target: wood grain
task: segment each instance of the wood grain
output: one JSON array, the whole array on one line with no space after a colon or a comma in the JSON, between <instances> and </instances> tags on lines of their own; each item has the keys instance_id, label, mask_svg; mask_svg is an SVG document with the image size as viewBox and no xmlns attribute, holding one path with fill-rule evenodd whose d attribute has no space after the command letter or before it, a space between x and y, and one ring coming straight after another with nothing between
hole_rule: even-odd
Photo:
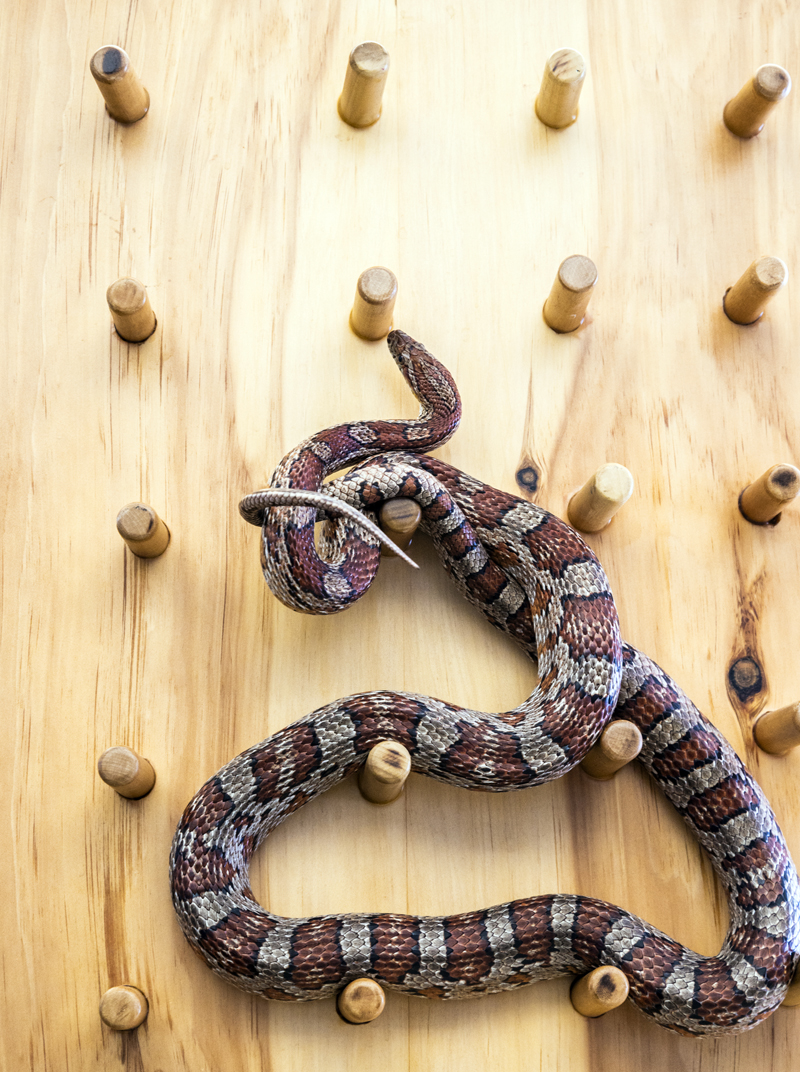
<instances>
[{"instance_id":1,"label":"wood grain","mask_svg":"<svg viewBox=\"0 0 800 1072\"><path fill-rule=\"evenodd\" d=\"M0 234L7 276L0 319L4 526L0 650L7 731L2 757L4 874L0 1066L15 1069L335 1072L355 1067L530 1070L789 1070L800 1012L784 1009L747 1036L708 1044L667 1034L627 1006L593 1023L574 1014L566 978L475 1002L440 1004L389 994L385 1014L360 1030L341 1023L331 1003L264 1004L216 980L179 935L169 899L166 857L179 814L202 782L235 754L331 698L371 688L407 688L490 710L507 710L533 688L533 667L456 595L424 538L415 538L416 571L386 559L374 588L357 607L334 619L297 616L274 601L260 576L257 533L237 515L238 498L264 484L280 458L310 432L342 420L414 415L416 406L382 343L359 340L347 327L354 281L366 264L391 264L403 287L395 321L446 363L463 392L464 424L440 456L495 486L528 495L563 517L572 491L609 457L636 473L637 495L609 528L589 538L611 578L625 636L670 671L751 765L800 861L800 756L767 757L751 741L754 717L798 698L800 510L786 510L778 526L751 526L736 508L740 489L779 459L799 464L797 320L796 102L791 94L756 139L739 140L722 125L722 106L761 63L790 64L800 48L800 16L791 5L580 0L429 5L421 0L251 3L8 0L3 9ZM494 797L458 791L412 775L393 808L372 808L348 782L292 817L257 855L252 888L271 910L292 915L374 909L449 914L536 893L577 892L618 902L704 954L717 951L728 921L715 876L681 823L635 763L604 784L575 773L535 791ZM380 40L393 59L380 123L355 131L336 114L345 56L359 40ZM111 40L128 51L152 100L146 120L127 128L109 118L87 67L94 50ZM541 319L554 268L573 249L593 258L603 281L578 332L557 336ZM533 105L548 54L569 43L589 64L577 124L556 132L537 121ZM786 260L791 282L760 323L742 329L723 314L723 290L765 249ZM109 281L130 276L142 281L158 314L158 332L140 347L114 336L104 297ZM173 532L168 554L146 562L129 555L113 526L120 503L157 502ZM121 741L151 759L159 779L140 802L123 800L96 777L96 756ZM102 1028L96 1008L106 989L129 981L148 994L149 1019L132 1035Z\"/></svg>"}]
</instances>

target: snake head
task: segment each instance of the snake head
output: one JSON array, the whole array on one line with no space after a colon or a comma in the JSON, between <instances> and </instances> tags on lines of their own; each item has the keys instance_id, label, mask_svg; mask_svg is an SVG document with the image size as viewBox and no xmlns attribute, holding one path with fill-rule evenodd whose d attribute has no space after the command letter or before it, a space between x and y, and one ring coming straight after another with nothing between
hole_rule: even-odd
<instances>
[{"instance_id":1,"label":"snake head","mask_svg":"<svg viewBox=\"0 0 800 1072\"><path fill-rule=\"evenodd\" d=\"M396 329L390 332L387 337L387 344L396 363L418 397L421 393L418 388L420 381L424 380L427 373L434 365L446 373L445 369L423 346L403 331ZM452 381L448 373L446 377ZM457 391L453 382L453 389Z\"/></svg>"},{"instance_id":2,"label":"snake head","mask_svg":"<svg viewBox=\"0 0 800 1072\"><path fill-rule=\"evenodd\" d=\"M420 421L427 421L433 418L437 425L437 446L446 442L457 428L461 415L461 401L455 382L447 369L419 343L401 330L392 330L387 337L387 344L394 359L421 405ZM422 446L414 449L427 449Z\"/></svg>"}]
</instances>

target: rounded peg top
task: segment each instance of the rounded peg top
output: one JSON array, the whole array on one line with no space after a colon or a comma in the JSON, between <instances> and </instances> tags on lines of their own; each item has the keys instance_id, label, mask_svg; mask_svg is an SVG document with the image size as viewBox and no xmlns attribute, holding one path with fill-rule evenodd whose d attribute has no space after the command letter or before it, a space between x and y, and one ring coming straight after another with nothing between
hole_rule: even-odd
<instances>
[{"instance_id":1,"label":"rounded peg top","mask_svg":"<svg viewBox=\"0 0 800 1072\"><path fill-rule=\"evenodd\" d=\"M604 734L604 750L609 757L627 762L638 755L641 749L643 739L640 730L635 724L625 720L618 720L609 724Z\"/></svg>"},{"instance_id":2,"label":"rounded peg top","mask_svg":"<svg viewBox=\"0 0 800 1072\"><path fill-rule=\"evenodd\" d=\"M566 258L560 265L550 293L543 308L543 316L550 329L562 334L572 332L583 324L587 307L597 281L598 275L596 266L591 259L583 255L573 255Z\"/></svg>"},{"instance_id":3,"label":"rounded peg top","mask_svg":"<svg viewBox=\"0 0 800 1072\"><path fill-rule=\"evenodd\" d=\"M343 121L356 128L362 128L373 125L380 117L382 109L382 96L389 68L389 55L382 45L373 41L367 41L356 46L350 54L344 85L338 103L339 114Z\"/></svg>"},{"instance_id":4,"label":"rounded peg top","mask_svg":"<svg viewBox=\"0 0 800 1072\"><path fill-rule=\"evenodd\" d=\"M107 301L117 333L125 342L138 343L143 342L153 334L157 325L156 317L152 309L146 289L138 280L128 277L118 280L109 286L106 293Z\"/></svg>"},{"instance_id":5,"label":"rounded peg top","mask_svg":"<svg viewBox=\"0 0 800 1072\"><path fill-rule=\"evenodd\" d=\"M98 759L98 771L100 778L120 795L129 799L140 799L151 791L155 782L155 773L151 763L132 750L121 746L115 746L106 750Z\"/></svg>"},{"instance_id":6,"label":"rounded peg top","mask_svg":"<svg viewBox=\"0 0 800 1072\"><path fill-rule=\"evenodd\" d=\"M546 126L556 129L563 129L577 120L579 99L586 73L586 61L580 52L571 48L562 48L553 53L547 60L539 93L534 105L537 116Z\"/></svg>"},{"instance_id":7,"label":"rounded peg top","mask_svg":"<svg viewBox=\"0 0 800 1072\"><path fill-rule=\"evenodd\" d=\"M373 305L381 305L395 298L397 291L397 279L390 270L380 266L374 266L362 272L357 283L358 294L366 302Z\"/></svg>"},{"instance_id":8,"label":"rounded peg top","mask_svg":"<svg viewBox=\"0 0 800 1072\"><path fill-rule=\"evenodd\" d=\"M573 1006L581 1015L592 1018L600 1016L618 1007L627 999L629 992L629 983L622 970L614 966L601 966L576 981L572 986L570 995Z\"/></svg>"},{"instance_id":9,"label":"rounded peg top","mask_svg":"<svg viewBox=\"0 0 800 1072\"><path fill-rule=\"evenodd\" d=\"M142 541L150 537L154 531L157 524L157 515L152 508L143 503L131 503L121 509L118 515L116 523L118 531L124 538L135 542Z\"/></svg>"},{"instance_id":10,"label":"rounded peg top","mask_svg":"<svg viewBox=\"0 0 800 1072\"><path fill-rule=\"evenodd\" d=\"M723 309L729 319L740 325L750 325L759 320L763 315L767 304L785 284L788 278L788 269L783 259L773 256L761 256L754 261L739 279L723 296Z\"/></svg>"},{"instance_id":11,"label":"rounded peg top","mask_svg":"<svg viewBox=\"0 0 800 1072\"><path fill-rule=\"evenodd\" d=\"M771 102L776 102L787 96L791 89L791 77L783 67L775 64L765 64L758 68L753 80L753 88L758 95Z\"/></svg>"},{"instance_id":12,"label":"rounded peg top","mask_svg":"<svg viewBox=\"0 0 800 1072\"><path fill-rule=\"evenodd\" d=\"M595 533L605 527L632 495L634 484L633 476L627 468L617 463L608 463L598 469L586 484L570 499L567 510L568 520L572 526L582 532Z\"/></svg>"},{"instance_id":13,"label":"rounded peg top","mask_svg":"<svg viewBox=\"0 0 800 1072\"><path fill-rule=\"evenodd\" d=\"M146 558L158 557L165 551L170 541L170 532L166 525L153 508L146 504L138 502L128 504L119 511L116 520L116 528L128 547L137 557Z\"/></svg>"},{"instance_id":14,"label":"rounded peg top","mask_svg":"<svg viewBox=\"0 0 800 1072\"><path fill-rule=\"evenodd\" d=\"M727 103L723 112L723 119L726 126L735 136L748 139L754 137L762 130L767 116L772 110L791 90L791 78L784 68L775 64L766 64L758 68L755 74L742 88L737 95Z\"/></svg>"},{"instance_id":15,"label":"rounded peg top","mask_svg":"<svg viewBox=\"0 0 800 1072\"><path fill-rule=\"evenodd\" d=\"M800 471L794 466L786 463L773 466L742 491L739 501L740 512L750 522L763 524L775 520L784 508L800 494Z\"/></svg>"},{"instance_id":16,"label":"rounded peg top","mask_svg":"<svg viewBox=\"0 0 800 1072\"><path fill-rule=\"evenodd\" d=\"M412 499L406 498L389 499L383 503L378 513L380 523L382 527L387 527L394 533L406 534L415 531L419 524L421 517L421 509L418 503Z\"/></svg>"},{"instance_id":17,"label":"rounded peg top","mask_svg":"<svg viewBox=\"0 0 800 1072\"><path fill-rule=\"evenodd\" d=\"M765 291L776 289L784 285L788 277L788 270L784 260L774 256L763 256L753 263L753 278L759 287Z\"/></svg>"},{"instance_id":18,"label":"rounded peg top","mask_svg":"<svg viewBox=\"0 0 800 1072\"><path fill-rule=\"evenodd\" d=\"M386 336L391 329L392 321L398 286L396 277L389 269L379 266L374 266L361 273L357 282L356 294L350 317L350 326L356 335L370 341L375 341Z\"/></svg>"},{"instance_id":19,"label":"rounded peg top","mask_svg":"<svg viewBox=\"0 0 800 1072\"><path fill-rule=\"evenodd\" d=\"M94 53L90 61L90 69L93 76L97 81L109 84L119 81L129 73L130 67L130 60L128 54L122 49L116 46L103 46Z\"/></svg>"},{"instance_id":20,"label":"rounded peg top","mask_svg":"<svg viewBox=\"0 0 800 1072\"><path fill-rule=\"evenodd\" d=\"M359 773L359 787L362 794L369 801L376 804L389 804L400 795L411 769L411 758L407 749L400 742L390 741L382 741L375 745L370 751L364 764Z\"/></svg>"},{"instance_id":21,"label":"rounded peg top","mask_svg":"<svg viewBox=\"0 0 800 1072\"><path fill-rule=\"evenodd\" d=\"M133 278L127 277L118 280L107 288L107 302L113 311L125 316L130 316L140 311L144 306L147 300L146 290L142 284Z\"/></svg>"},{"instance_id":22,"label":"rounded peg top","mask_svg":"<svg viewBox=\"0 0 800 1072\"><path fill-rule=\"evenodd\" d=\"M788 269L783 259L770 255L765 255L754 261L749 272L749 277L754 287L764 292L773 291L783 286L788 278Z\"/></svg>"},{"instance_id":23,"label":"rounded peg top","mask_svg":"<svg viewBox=\"0 0 800 1072\"><path fill-rule=\"evenodd\" d=\"M102 997L99 1008L100 1016L103 1021L109 1028L119 1031L131 1030L141 1025L148 1015L149 1007L147 998L138 988L128 984L124 984L109 989Z\"/></svg>"},{"instance_id":24,"label":"rounded peg top","mask_svg":"<svg viewBox=\"0 0 800 1072\"><path fill-rule=\"evenodd\" d=\"M351 52L349 59L349 66L361 77L380 81L387 74L389 66L389 54L382 45L374 41L367 41L359 44Z\"/></svg>"},{"instance_id":25,"label":"rounded peg top","mask_svg":"<svg viewBox=\"0 0 800 1072\"><path fill-rule=\"evenodd\" d=\"M581 762L581 768L592 777L599 780L608 780L619 770L635 759L641 751L643 744L643 738L638 726L627 720L620 719L609 722L598 740Z\"/></svg>"},{"instance_id":26,"label":"rounded peg top","mask_svg":"<svg viewBox=\"0 0 800 1072\"><path fill-rule=\"evenodd\" d=\"M558 276L560 283L567 289L576 293L580 293L594 286L597 280L597 269L593 261L584 255L574 255L565 259L559 267Z\"/></svg>"},{"instance_id":27,"label":"rounded peg top","mask_svg":"<svg viewBox=\"0 0 800 1072\"><path fill-rule=\"evenodd\" d=\"M125 50L117 46L104 46L95 52L90 61L90 71L104 98L108 113L113 119L123 123L133 123L143 118L149 110L150 99L148 91L142 86Z\"/></svg>"},{"instance_id":28,"label":"rounded peg top","mask_svg":"<svg viewBox=\"0 0 800 1072\"><path fill-rule=\"evenodd\" d=\"M764 488L776 502L785 503L794 499L800 492L800 470L791 465L781 464L773 467L764 474Z\"/></svg>"},{"instance_id":29,"label":"rounded peg top","mask_svg":"<svg viewBox=\"0 0 800 1072\"><path fill-rule=\"evenodd\" d=\"M382 988L376 981L369 978L360 978L350 982L341 992L337 1001L337 1007L340 1015L348 1022L354 1024L361 1024L370 1022L375 1019L383 1012L385 1005L385 994Z\"/></svg>"},{"instance_id":30,"label":"rounded peg top","mask_svg":"<svg viewBox=\"0 0 800 1072\"><path fill-rule=\"evenodd\" d=\"M408 498L389 499L382 504L378 512L378 521L381 528L402 550L407 550L412 538L418 527L421 519L421 508L417 502ZM381 555L396 557L394 552L384 544L381 549Z\"/></svg>"}]
</instances>

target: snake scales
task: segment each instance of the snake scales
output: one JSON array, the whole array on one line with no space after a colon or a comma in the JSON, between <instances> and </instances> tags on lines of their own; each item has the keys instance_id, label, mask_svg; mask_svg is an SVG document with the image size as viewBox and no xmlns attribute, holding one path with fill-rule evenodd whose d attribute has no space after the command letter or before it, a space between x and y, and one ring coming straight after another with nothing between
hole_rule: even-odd
<instances>
[{"instance_id":1,"label":"snake scales","mask_svg":"<svg viewBox=\"0 0 800 1072\"><path fill-rule=\"evenodd\" d=\"M422 507L422 525L463 594L538 661L540 683L523 705L503 714L478 713L418 694L374 692L341 698L299 720L233 759L205 784L186 808L175 835L170 864L173 902L185 936L218 975L246 990L283 1001L331 997L353 978L367 975L390 989L433 998L454 998L509 989L550 977L616 964L629 979L631 1000L652 1020L688 1035L719 1035L747 1030L779 1005L800 959L800 895L796 870L766 798L727 742L656 663L620 640L616 611L604 573L593 554L573 530L541 508L490 487L423 453L450 437L460 418L460 400L452 377L425 349L397 330L388 339L390 351L422 405L419 420L359 422L328 429L303 442L280 463L269 488L242 501L244 518L262 526L262 566L272 590L288 605L312 613L333 613L356 601L373 579L379 563L379 534L360 519L389 497L412 497ZM406 745L415 771L472 790L510 791L556 779L580 761L612 715L636 722L645 738L640 760L709 855L729 897L730 927L718 955L701 957L623 909L593 898L565 895L537 896L442 919L394 914L353 914L294 920L275 916L258 905L248 885L249 862L261 841L288 815L356 770L376 743L390 738ZM317 516L328 518L318 553L313 540ZM356 468L322 486L327 476L350 465Z\"/></svg>"}]
</instances>

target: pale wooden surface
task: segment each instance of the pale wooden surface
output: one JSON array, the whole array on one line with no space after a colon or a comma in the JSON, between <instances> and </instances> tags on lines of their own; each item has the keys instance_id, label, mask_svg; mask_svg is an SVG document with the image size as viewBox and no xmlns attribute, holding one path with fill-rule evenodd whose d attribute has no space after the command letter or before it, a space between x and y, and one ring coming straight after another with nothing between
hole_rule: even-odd
<instances>
[{"instance_id":1,"label":"pale wooden surface","mask_svg":"<svg viewBox=\"0 0 800 1072\"><path fill-rule=\"evenodd\" d=\"M395 323L422 341L450 367L464 396L463 427L440 455L491 484L514 492L516 471L541 504L560 514L586 474L611 457L636 473L637 494L610 527L592 538L617 596L624 635L670 670L752 765L800 861L800 754L778 759L756 751L748 727L759 710L798 699L800 511L792 505L775 528L749 525L737 511L738 492L777 460L799 462L796 272L797 102L791 94L753 141L737 140L722 125L722 107L762 62L790 65L800 49L800 15L789 5L598 1L433 5L416 0L328 4L7 0L2 15L2 249L3 609L4 781L0 1066L40 1070L407 1070L787 1070L795 1064L799 1010L783 1010L743 1038L704 1043L663 1032L628 1005L593 1023L572 1010L567 978L474 1002L445 1005L388 994L386 1013L363 1029L342 1024L331 1003L265 1004L217 981L182 940L169 901L166 857L180 812L201 783L231 756L335 696L376 687L408 688L497 711L518 703L535 682L530 664L456 595L423 539L414 542L420 573L389 559L363 603L337 618L297 616L274 601L259 573L257 532L237 515L239 496L263 485L281 456L312 431L343 419L413 415L416 407L382 343L363 343L347 328L354 281L366 264L391 264L401 283ZM579 891L620 903L705 954L718 950L727 916L709 867L673 812L633 763L607 784L573 774L531 793L490 796L448 789L413 775L397 805L372 808L349 782L290 819L257 856L253 888L269 908L288 915L362 909L452 913L535 893ZM381 40L393 59L380 123L357 132L335 110L349 51L363 39ZM148 117L129 128L110 121L87 67L92 52L109 41L126 48L152 98ZM736 327L722 313L723 290L765 248L787 260L791 283L755 328ZM556 133L536 120L533 106L547 54L569 44L589 63L577 124ZM597 262L601 279L582 330L560 337L540 315L557 263L577 249ZM104 291L125 274L142 279L159 314L156 334L140 347L112 335ZM134 559L113 528L121 502L157 502L173 531L169 553L147 563ZM96 777L96 756L115 743L141 751L159 772L154 792L140 802L123 801ZM134 1036L103 1030L97 1004L107 987L128 981L148 993L150 1016ZM757 659L764 685L757 697L738 699L726 683L732 660Z\"/></svg>"}]
</instances>

